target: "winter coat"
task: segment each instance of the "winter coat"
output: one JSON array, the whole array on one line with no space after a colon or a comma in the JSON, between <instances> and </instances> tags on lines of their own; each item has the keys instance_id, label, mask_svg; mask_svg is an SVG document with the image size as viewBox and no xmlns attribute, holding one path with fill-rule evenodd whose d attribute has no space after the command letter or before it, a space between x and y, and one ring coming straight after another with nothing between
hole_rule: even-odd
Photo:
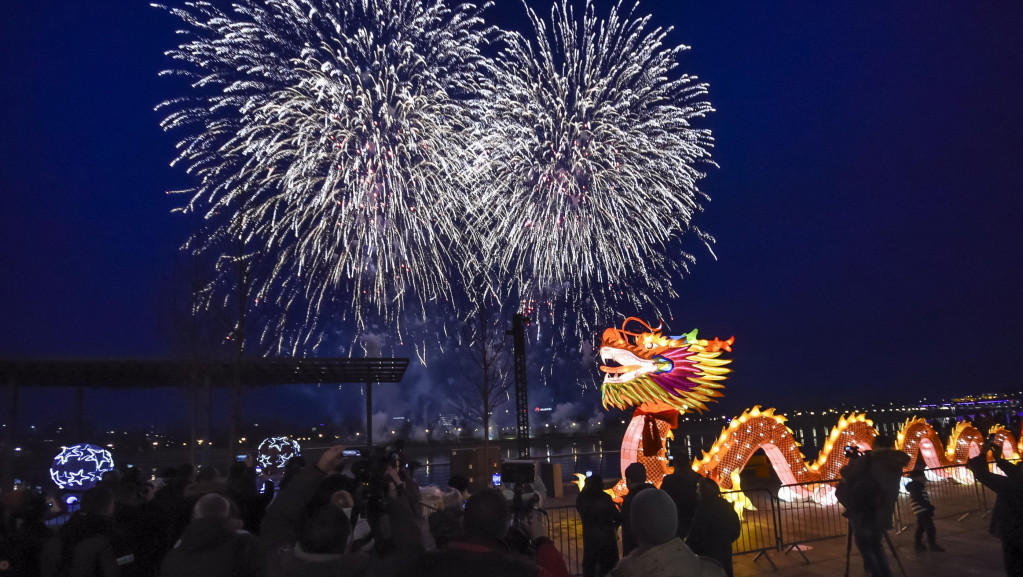
<instances>
[{"instance_id":1,"label":"winter coat","mask_svg":"<svg viewBox=\"0 0 1023 577\"><path fill-rule=\"evenodd\" d=\"M653 488L652 484L644 483L629 489L623 500L621 512L622 516L622 533L623 555L627 555L638 546L633 530L632 530L630 517L631 503L637 494L643 490Z\"/></svg>"},{"instance_id":2,"label":"winter coat","mask_svg":"<svg viewBox=\"0 0 1023 577\"><path fill-rule=\"evenodd\" d=\"M989 529L990 533L1004 542L1014 543L1018 546L1023 545L1023 480L1019 476L1015 466L1001 459L995 461L1007 476L995 474L989 470L986 455L982 454L968 460L967 464L977 481L997 494L993 508Z\"/></svg>"},{"instance_id":3,"label":"winter coat","mask_svg":"<svg viewBox=\"0 0 1023 577\"><path fill-rule=\"evenodd\" d=\"M679 464L673 473L664 477L660 489L670 496L676 507L678 521L677 536L684 539L688 534L692 525L695 512L698 505L697 487L702 476L691 469L688 465Z\"/></svg>"},{"instance_id":4,"label":"winter coat","mask_svg":"<svg viewBox=\"0 0 1023 577\"><path fill-rule=\"evenodd\" d=\"M701 499L694 515L692 528L685 542L694 553L715 559L724 567L726 574L731 575L732 544L741 534L741 523L731 504L719 495L708 499Z\"/></svg>"},{"instance_id":5,"label":"winter coat","mask_svg":"<svg viewBox=\"0 0 1023 577\"><path fill-rule=\"evenodd\" d=\"M910 495L912 514L917 515L923 513L932 513L935 509L929 498L924 482L914 480L906 484L906 489Z\"/></svg>"},{"instance_id":6,"label":"winter coat","mask_svg":"<svg viewBox=\"0 0 1023 577\"><path fill-rule=\"evenodd\" d=\"M448 548L433 551L424 555L417 561L413 573L413 577L537 577L541 572L537 564L525 556L512 553L502 544L467 538L452 542Z\"/></svg>"},{"instance_id":7,"label":"winter coat","mask_svg":"<svg viewBox=\"0 0 1023 577\"><path fill-rule=\"evenodd\" d=\"M262 558L266 560L268 577L308 575L320 575L320 571L337 575L370 575L376 577L386 577L390 575L405 575L423 550L421 533L407 500L399 499L387 504L393 548L385 557L364 554L340 555L306 553L298 546L299 532L305 520L306 507L316 492L325 475L316 466L308 466L296 474L268 507L261 524L260 539ZM345 573L330 573L342 565L346 566Z\"/></svg>"},{"instance_id":8,"label":"winter coat","mask_svg":"<svg viewBox=\"0 0 1023 577\"><path fill-rule=\"evenodd\" d=\"M186 528L178 544L168 553L163 562L160 573L160 577L217 577L229 575L233 577L258 577L264 574L262 560L258 553L258 540L252 535L237 528L238 524L234 519L212 518L194 520Z\"/></svg>"},{"instance_id":9,"label":"winter coat","mask_svg":"<svg viewBox=\"0 0 1023 577\"><path fill-rule=\"evenodd\" d=\"M617 547L617 529L622 523L622 517L610 495L601 490L591 490L587 487L582 490L576 500L576 506L582 523L584 548L597 547L610 544Z\"/></svg>"},{"instance_id":10,"label":"winter coat","mask_svg":"<svg viewBox=\"0 0 1023 577\"><path fill-rule=\"evenodd\" d=\"M69 577L120 577L120 569L117 564L111 539L114 528L112 519L100 516L78 512L74 513L60 529L59 538L48 541L42 556L42 577L55 577L59 575Z\"/></svg>"},{"instance_id":11,"label":"winter coat","mask_svg":"<svg viewBox=\"0 0 1023 577\"><path fill-rule=\"evenodd\" d=\"M689 577L724 577L725 573L721 566L712 559L698 556L677 537L665 543L646 549L637 549L622 559L610 573L610 577L674 577L683 575Z\"/></svg>"},{"instance_id":12,"label":"winter coat","mask_svg":"<svg viewBox=\"0 0 1023 577\"><path fill-rule=\"evenodd\" d=\"M878 449L871 452L850 462L842 471L842 477L855 476L858 470L869 466L871 475L880 486L882 493L882 498L871 516L860 519L855 515L849 517L853 523L869 522L874 530L887 530L892 528L892 521L900 489L903 470L910 462L910 458L905 452L893 449Z\"/></svg>"}]
</instances>

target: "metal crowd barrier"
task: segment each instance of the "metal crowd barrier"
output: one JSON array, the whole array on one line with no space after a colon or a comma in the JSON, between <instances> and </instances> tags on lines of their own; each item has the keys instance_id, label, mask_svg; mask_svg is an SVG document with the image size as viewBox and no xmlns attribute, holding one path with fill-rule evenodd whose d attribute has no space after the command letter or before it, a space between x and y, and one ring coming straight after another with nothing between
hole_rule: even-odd
<instances>
[{"instance_id":1,"label":"metal crowd barrier","mask_svg":"<svg viewBox=\"0 0 1023 577\"><path fill-rule=\"evenodd\" d=\"M577 511L574 506L545 508L548 532L548 536L561 553L567 565L570 575L582 575L582 560L583 552L582 523Z\"/></svg>"},{"instance_id":2,"label":"metal crowd barrier","mask_svg":"<svg viewBox=\"0 0 1023 577\"><path fill-rule=\"evenodd\" d=\"M843 514L844 508L834 501L834 488L839 479L782 486L777 493L764 488L743 492L755 508L743 512L741 536L732 544L733 555L756 553L755 560L764 557L774 566L768 552L798 552L806 563L810 563L805 553L808 543L847 535L848 523ZM937 517L955 517L960 521L972 514L989 514L995 495L975 481L963 465L924 470L928 478L927 490ZM574 506L547 508L548 535L561 552L572 575L582 575L582 524ZM900 533L916 523L908 493L902 491L896 504L895 521L896 530ZM778 494L785 495L785 500L779 498Z\"/></svg>"},{"instance_id":3,"label":"metal crowd barrier","mask_svg":"<svg viewBox=\"0 0 1023 577\"><path fill-rule=\"evenodd\" d=\"M788 500L783 500L775 496L773 500L777 517L777 535L778 549L786 553L794 551L799 553L805 561L809 562L804 552L807 548L805 544L815 541L847 535L848 523L846 518L842 516L843 508L834 501L834 490L837 480L823 481L780 486L778 494L786 495Z\"/></svg>"},{"instance_id":4,"label":"metal crowd barrier","mask_svg":"<svg viewBox=\"0 0 1023 577\"><path fill-rule=\"evenodd\" d=\"M777 518L773 501L775 497L766 488L743 492L755 509L745 510L741 518L741 532L739 538L733 542L732 549L733 555L755 553L754 561L764 557L775 568L774 564L767 552L778 549L777 537L778 533ZM738 491L722 492L722 496L727 497Z\"/></svg>"},{"instance_id":5,"label":"metal crowd barrier","mask_svg":"<svg viewBox=\"0 0 1023 577\"><path fill-rule=\"evenodd\" d=\"M935 516L939 518L954 516L961 521L973 513L982 512L987 509L983 486L973 480L973 476L964 465L924 469L927 479L926 490L935 509ZM896 514L895 525L897 534L902 532L916 522L908 492L902 491L896 503Z\"/></svg>"}]
</instances>

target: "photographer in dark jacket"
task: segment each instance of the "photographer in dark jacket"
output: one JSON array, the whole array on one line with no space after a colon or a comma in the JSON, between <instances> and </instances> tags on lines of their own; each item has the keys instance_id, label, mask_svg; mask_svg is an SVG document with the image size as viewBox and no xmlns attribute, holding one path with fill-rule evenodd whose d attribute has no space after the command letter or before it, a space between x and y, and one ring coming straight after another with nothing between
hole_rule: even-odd
<instances>
[{"instance_id":1,"label":"photographer in dark jacket","mask_svg":"<svg viewBox=\"0 0 1023 577\"><path fill-rule=\"evenodd\" d=\"M853 539L863 559L865 570L873 577L892 577L883 545L886 531L892 528L892 521L904 467L911 461L907 453L895 449L893 438L884 434L878 434L873 440L872 449L861 456L852 459L840 472L844 483L856 485L861 488L869 486L873 497L870 506L845 504ZM862 502L862 491L850 490L859 497L855 501Z\"/></svg>"}]
</instances>

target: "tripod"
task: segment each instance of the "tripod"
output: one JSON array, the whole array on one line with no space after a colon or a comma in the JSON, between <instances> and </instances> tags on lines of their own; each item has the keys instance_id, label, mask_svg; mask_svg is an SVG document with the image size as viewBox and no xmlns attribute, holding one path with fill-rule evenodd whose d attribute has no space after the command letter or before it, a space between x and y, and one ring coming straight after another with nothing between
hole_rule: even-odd
<instances>
[{"instance_id":1,"label":"tripod","mask_svg":"<svg viewBox=\"0 0 1023 577\"><path fill-rule=\"evenodd\" d=\"M898 566L903 577L908 577L900 558L894 545L888 534L887 530L883 530L883 535L890 551ZM847 544L845 570L844 577L849 577L850 563L850 558L853 536L852 525L851 521L847 521Z\"/></svg>"}]
</instances>

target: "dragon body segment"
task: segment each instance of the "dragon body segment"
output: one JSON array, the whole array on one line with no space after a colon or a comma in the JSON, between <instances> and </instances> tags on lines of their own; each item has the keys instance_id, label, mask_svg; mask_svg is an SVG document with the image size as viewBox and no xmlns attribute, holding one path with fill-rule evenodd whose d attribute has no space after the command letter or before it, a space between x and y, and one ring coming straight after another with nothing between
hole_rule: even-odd
<instances>
[{"instance_id":1,"label":"dragon body segment","mask_svg":"<svg viewBox=\"0 0 1023 577\"><path fill-rule=\"evenodd\" d=\"M785 424L785 417L775 414L774 409L761 410L759 406L755 406L730 422L709 450L692 462L693 470L716 481L724 491L741 490L738 484L739 473L757 449L763 449L772 467L784 486L778 497L788 499L811 498L824 505L835 504L833 482L840 478L840 471L848 462L844 448L852 445L863 451L870 450L877 432L864 414L843 415L828 436L817 459L812 462L806 460L791 430ZM906 452L910 457L906 473L916 467L917 459L923 459L933 478L945 478L962 483L973 482L972 474L963 466L969 458L979 454L984 441L983 435L969 422L959 422L950 435L947 445L943 444L934 428L922 418L909 418L901 427L896 440L896 448ZM1018 443L1011 432L998 425L990 430L1006 457L1018 458L1023 440Z\"/></svg>"},{"instance_id":2,"label":"dragon body segment","mask_svg":"<svg viewBox=\"0 0 1023 577\"><path fill-rule=\"evenodd\" d=\"M875 434L871 421L867 420L864 414L852 414L841 417L837 426L832 429L817 460L811 463L806 461L790 428L785 425L786 417L775 413L774 409L761 410L760 406L755 406L730 422L708 452L704 452L701 458L695 459L692 466L695 471L716 481L723 490L737 489L733 480L735 474L743 469L754 452L762 448L783 485L792 485L836 478L841 467L848 463L843 448L851 444L868 451Z\"/></svg>"}]
</instances>

